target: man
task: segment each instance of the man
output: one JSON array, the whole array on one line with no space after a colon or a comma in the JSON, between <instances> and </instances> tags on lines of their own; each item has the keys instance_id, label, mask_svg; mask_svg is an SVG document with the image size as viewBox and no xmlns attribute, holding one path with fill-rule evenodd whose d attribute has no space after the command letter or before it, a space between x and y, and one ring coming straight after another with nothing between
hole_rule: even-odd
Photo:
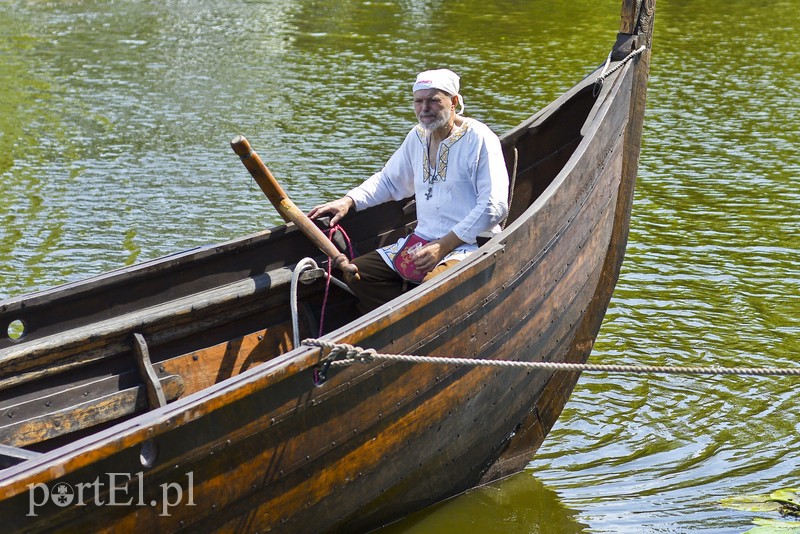
<instances>
[{"instance_id":1,"label":"man","mask_svg":"<svg viewBox=\"0 0 800 534\"><path fill-rule=\"evenodd\" d=\"M360 277L347 281L366 312L399 295L412 283L425 281L453 265L477 248L476 236L485 231L500 232L499 223L506 217L509 180L498 137L483 123L463 116L463 98L459 93L459 77L447 68L420 72L413 86L414 111L419 122L407 135L403 143L381 170L339 199L313 208L308 216L312 218L330 214L332 227L353 208L360 210L389 201L415 196L418 222L414 234L391 245L366 254L354 260ZM412 251L403 246L415 243Z\"/></svg>"}]
</instances>

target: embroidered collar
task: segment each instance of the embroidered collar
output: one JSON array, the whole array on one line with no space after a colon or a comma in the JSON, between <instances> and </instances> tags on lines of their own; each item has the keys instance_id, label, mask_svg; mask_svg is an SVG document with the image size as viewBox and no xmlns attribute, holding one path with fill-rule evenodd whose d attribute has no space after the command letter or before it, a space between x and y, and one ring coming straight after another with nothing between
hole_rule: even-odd
<instances>
[{"instance_id":1,"label":"embroidered collar","mask_svg":"<svg viewBox=\"0 0 800 534\"><path fill-rule=\"evenodd\" d=\"M462 124L457 128L445 139L441 143L438 150L438 160L432 176L431 173L431 165L429 159L428 148L429 137L428 133L421 125L417 125L416 130L419 139L423 146L423 182L432 184L437 182L446 180L449 152L450 148L465 135L471 124L472 120L466 117Z\"/></svg>"}]
</instances>

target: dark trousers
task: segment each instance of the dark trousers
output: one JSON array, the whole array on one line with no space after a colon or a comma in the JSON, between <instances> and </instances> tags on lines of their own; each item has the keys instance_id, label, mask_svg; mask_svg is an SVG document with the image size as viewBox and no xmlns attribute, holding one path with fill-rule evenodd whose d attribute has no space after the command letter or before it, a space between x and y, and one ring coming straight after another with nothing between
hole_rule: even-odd
<instances>
[{"instance_id":1,"label":"dark trousers","mask_svg":"<svg viewBox=\"0 0 800 534\"><path fill-rule=\"evenodd\" d=\"M386 263L377 251L372 251L357 258L352 261L358 268L360 280L356 281L351 281L347 284L359 300L359 309L364 313L374 309L418 285L405 280L390 267ZM423 283L439 273L456 264L459 260L451 260L439 265L425 276Z\"/></svg>"}]
</instances>

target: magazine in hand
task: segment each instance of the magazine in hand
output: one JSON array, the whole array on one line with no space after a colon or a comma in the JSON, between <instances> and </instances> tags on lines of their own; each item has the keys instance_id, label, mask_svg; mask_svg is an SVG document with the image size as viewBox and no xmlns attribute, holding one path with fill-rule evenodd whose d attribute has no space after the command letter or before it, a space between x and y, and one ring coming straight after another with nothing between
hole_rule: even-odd
<instances>
[{"instance_id":1,"label":"magazine in hand","mask_svg":"<svg viewBox=\"0 0 800 534\"><path fill-rule=\"evenodd\" d=\"M401 249L394 257L393 262L395 268L400 276L409 281L416 283L420 283L429 271L423 271L417 268L412 259L413 254L429 242L412 233L406 241Z\"/></svg>"}]
</instances>

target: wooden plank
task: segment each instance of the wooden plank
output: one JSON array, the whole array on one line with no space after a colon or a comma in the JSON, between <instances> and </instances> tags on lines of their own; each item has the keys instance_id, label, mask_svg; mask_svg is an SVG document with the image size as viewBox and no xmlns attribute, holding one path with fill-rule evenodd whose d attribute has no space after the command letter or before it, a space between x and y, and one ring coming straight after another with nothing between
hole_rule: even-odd
<instances>
[{"instance_id":1,"label":"wooden plank","mask_svg":"<svg viewBox=\"0 0 800 534\"><path fill-rule=\"evenodd\" d=\"M21 447L40 442L146 410L148 406L146 386L140 385L80 402L73 405L15 422L0 428L0 441L7 445ZM179 376L171 375L161 378L160 382L168 402L177 398L183 393L183 379ZM77 391L68 390L60 396L74 398L77 393L80 400L84 396Z\"/></svg>"},{"instance_id":2,"label":"wooden plank","mask_svg":"<svg viewBox=\"0 0 800 534\"><path fill-rule=\"evenodd\" d=\"M274 272L258 275L236 283L165 303L44 338L34 340L21 345L0 350L0 389L4 389L80 366L84 366L131 350L129 335L135 330L151 332L158 343L204 331L265 306L267 302L262 295L258 300L253 297L278 287L289 287L292 272L286 268ZM285 295L276 295L277 299L285 300ZM224 308L226 313L218 313Z\"/></svg>"},{"instance_id":3,"label":"wooden plank","mask_svg":"<svg viewBox=\"0 0 800 534\"><path fill-rule=\"evenodd\" d=\"M292 349L292 337L291 324L287 322L248 335L164 361L159 364L166 373L184 377L185 395L205 389L220 381L240 373L258 364L269 360Z\"/></svg>"}]
</instances>

